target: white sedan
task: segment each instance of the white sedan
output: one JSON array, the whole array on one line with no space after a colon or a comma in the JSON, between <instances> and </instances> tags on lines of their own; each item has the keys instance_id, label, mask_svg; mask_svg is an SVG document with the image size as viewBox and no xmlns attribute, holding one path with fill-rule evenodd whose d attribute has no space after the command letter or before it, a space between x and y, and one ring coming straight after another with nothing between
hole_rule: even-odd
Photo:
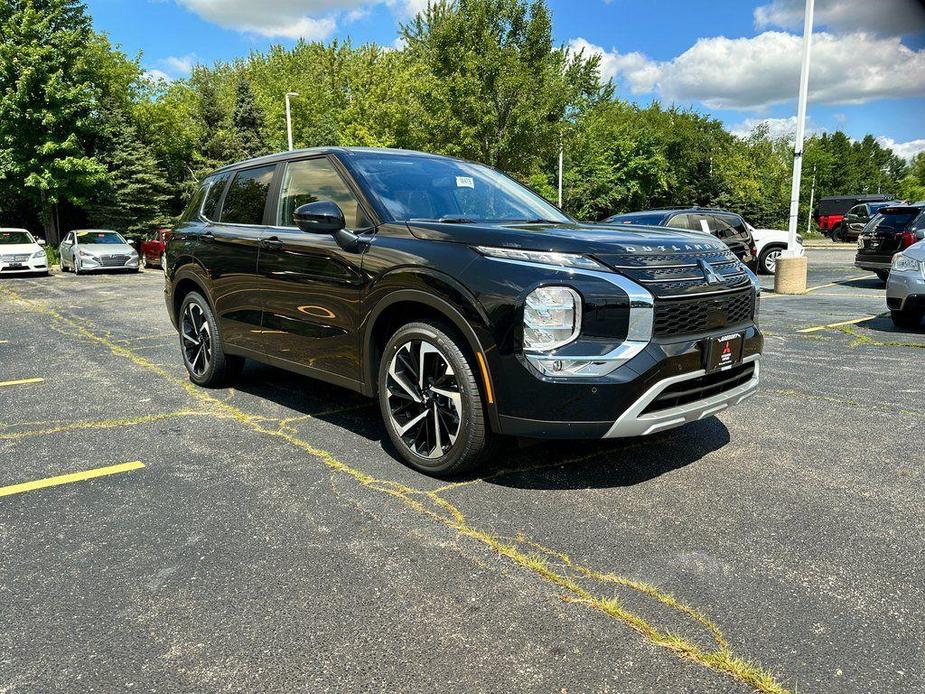
<instances>
[{"instance_id":1,"label":"white sedan","mask_svg":"<svg viewBox=\"0 0 925 694\"><path fill-rule=\"evenodd\" d=\"M769 229L756 229L749 224L748 228L753 237L757 251L759 273L768 274L774 274L776 269L776 263L782 252L787 249L788 239L788 231ZM802 236L797 234L798 255L805 255Z\"/></svg>"},{"instance_id":2,"label":"white sedan","mask_svg":"<svg viewBox=\"0 0 925 694\"><path fill-rule=\"evenodd\" d=\"M26 229L10 228L1 228L0 233L0 275L17 274L49 273L48 259L45 251L42 247L45 241L37 241Z\"/></svg>"}]
</instances>

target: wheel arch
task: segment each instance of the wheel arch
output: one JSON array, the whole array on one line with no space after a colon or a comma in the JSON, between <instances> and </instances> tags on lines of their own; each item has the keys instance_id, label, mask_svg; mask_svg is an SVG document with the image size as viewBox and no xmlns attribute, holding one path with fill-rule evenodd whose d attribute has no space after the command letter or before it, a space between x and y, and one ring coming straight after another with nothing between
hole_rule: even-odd
<instances>
[{"instance_id":1,"label":"wheel arch","mask_svg":"<svg viewBox=\"0 0 925 694\"><path fill-rule=\"evenodd\" d=\"M387 292L375 304L371 310L362 333L363 346L362 353L364 377L363 382L364 394L374 398L377 394L377 383L379 366L384 346L395 329L405 324L421 320L436 320L449 325L464 341L464 346L474 359L480 391L487 408L491 425L494 430L500 430L494 398L486 351L493 347L484 310L470 294L449 279L438 278L446 292L443 297L434 292L416 288L396 288ZM473 323L482 330L473 329Z\"/></svg>"},{"instance_id":2,"label":"wheel arch","mask_svg":"<svg viewBox=\"0 0 925 694\"><path fill-rule=\"evenodd\" d=\"M178 325L179 310L183 300L190 292L197 291L202 294L214 313L214 307L210 293L207 288L209 284L204 276L204 269L194 259L189 259L176 270L171 282L170 309L171 319L175 327Z\"/></svg>"}]
</instances>

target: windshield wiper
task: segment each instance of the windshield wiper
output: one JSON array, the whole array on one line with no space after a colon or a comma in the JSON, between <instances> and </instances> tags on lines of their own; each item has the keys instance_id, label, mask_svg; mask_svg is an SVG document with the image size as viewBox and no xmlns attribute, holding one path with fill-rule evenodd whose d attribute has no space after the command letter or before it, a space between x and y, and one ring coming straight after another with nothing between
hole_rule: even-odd
<instances>
[{"instance_id":1,"label":"windshield wiper","mask_svg":"<svg viewBox=\"0 0 925 694\"><path fill-rule=\"evenodd\" d=\"M477 222L474 219L458 215L447 215L437 219L431 218L413 218L407 221L416 222L427 222L453 224L467 224Z\"/></svg>"}]
</instances>

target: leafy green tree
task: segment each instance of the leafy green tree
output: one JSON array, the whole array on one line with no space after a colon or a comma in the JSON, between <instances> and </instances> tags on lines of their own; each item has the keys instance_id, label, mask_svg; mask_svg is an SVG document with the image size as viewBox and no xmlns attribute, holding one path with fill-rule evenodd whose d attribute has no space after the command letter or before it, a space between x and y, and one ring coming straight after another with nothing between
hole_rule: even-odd
<instances>
[{"instance_id":1,"label":"leafy green tree","mask_svg":"<svg viewBox=\"0 0 925 694\"><path fill-rule=\"evenodd\" d=\"M78 204L84 203L106 176L105 167L87 150L98 126L96 90L94 86L89 47L95 42L90 20L82 3L75 0L7 0L0 8L0 192L5 196L20 197L37 206L49 243L59 241L58 206L65 199Z\"/></svg>"}]
</instances>

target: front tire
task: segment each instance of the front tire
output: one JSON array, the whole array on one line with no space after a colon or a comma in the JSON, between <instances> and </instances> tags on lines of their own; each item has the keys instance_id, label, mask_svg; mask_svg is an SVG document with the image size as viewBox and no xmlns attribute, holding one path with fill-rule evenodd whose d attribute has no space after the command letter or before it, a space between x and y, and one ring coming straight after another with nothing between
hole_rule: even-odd
<instances>
[{"instance_id":1,"label":"front tire","mask_svg":"<svg viewBox=\"0 0 925 694\"><path fill-rule=\"evenodd\" d=\"M191 292L185 297L181 306L179 322L180 341L183 360L191 381L200 386L212 388L226 385L239 375L244 365L244 358L226 354L224 344L212 311L208 303L202 295L196 292Z\"/></svg>"},{"instance_id":2,"label":"front tire","mask_svg":"<svg viewBox=\"0 0 925 694\"><path fill-rule=\"evenodd\" d=\"M882 282L886 283L888 279L889 275L889 271L885 270L878 270L875 274Z\"/></svg>"},{"instance_id":3,"label":"front tire","mask_svg":"<svg viewBox=\"0 0 925 694\"><path fill-rule=\"evenodd\" d=\"M763 249L759 256L758 263L758 271L763 274L774 275L776 270L776 263L783 250L781 247L773 247Z\"/></svg>"},{"instance_id":4,"label":"front tire","mask_svg":"<svg viewBox=\"0 0 925 694\"><path fill-rule=\"evenodd\" d=\"M904 310L893 310L891 313L891 318L895 327L907 329L914 329L918 328L922 321L923 317L923 312Z\"/></svg>"},{"instance_id":5,"label":"front tire","mask_svg":"<svg viewBox=\"0 0 925 694\"><path fill-rule=\"evenodd\" d=\"M404 460L412 467L426 474L444 476L458 475L480 463L491 450L492 434L488 425L474 366L466 355L464 342L437 323L417 322L401 327L388 341L379 367L378 384L380 408L389 438Z\"/></svg>"},{"instance_id":6,"label":"front tire","mask_svg":"<svg viewBox=\"0 0 925 694\"><path fill-rule=\"evenodd\" d=\"M842 230L843 228L841 224L834 227L832 231L831 238L834 243L842 242Z\"/></svg>"}]
</instances>

